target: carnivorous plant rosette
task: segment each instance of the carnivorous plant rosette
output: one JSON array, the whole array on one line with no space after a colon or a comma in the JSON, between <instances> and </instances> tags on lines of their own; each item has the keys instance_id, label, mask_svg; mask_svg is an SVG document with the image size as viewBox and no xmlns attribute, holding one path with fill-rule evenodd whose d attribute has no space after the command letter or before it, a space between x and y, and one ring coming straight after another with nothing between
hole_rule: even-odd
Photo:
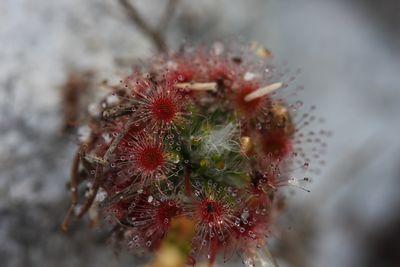
<instances>
[{"instance_id":1,"label":"carnivorous plant rosette","mask_svg":"<svg viewBox=\"0 0 400 267\"><path fill-rule=\"evenodd\" d=\"M227 260L238 254L247 266L253 266L260 260L276 216L281 211L281 188L289 185L300 187L305 178L303 172L312 170L309 165L314 162L318 163L326 145L324 141L325 131L313 132L308 125L317 120L313 113L314 107L302 112L302 102L292 99L301 88L288 88L296 78L286 69L281 70L273 65L269 51L256 45L251 45L240 50L230 50L218 42L210 47L186 48L178 52L163 54L150 60L148 64L139 66L104 98L99 105L100 112L91 115L86 121L91 133L81 142L73 164L70 185L72 204L63 226L65 230L74 216L79 218L88 213L101 214L106 222L114 226L115 238L133 250L148 253L156 253L169 245L176 247L186 264L193 265L200 261L206 260L212 265L218 257ZM193 231L186 235L180 235L177 225L191 225Z\"/></svg>"}]
</instances>

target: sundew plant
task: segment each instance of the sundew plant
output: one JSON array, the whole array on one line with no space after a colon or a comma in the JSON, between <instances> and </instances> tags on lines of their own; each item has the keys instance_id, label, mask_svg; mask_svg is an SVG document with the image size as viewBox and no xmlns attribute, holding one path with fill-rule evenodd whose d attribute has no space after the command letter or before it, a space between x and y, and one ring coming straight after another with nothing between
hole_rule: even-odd
<instances>
[{"instance_id":1,"label":"sundew plant","mask_svg":"<svg viewBox=\"0 0 400 267\"><path fill-rule=\"evenodd\" d=\"M70 185L72 203L63 225L66 230L74 217L80 218L86 214L92 221L96 213L105 226L111 226L114 230L114 240L132 251L158 255L163 251L172 257L179 257L182 265L193 265L206 260L211 267L217 260L226 261L238 255L246 266L254 266L268 260L266 254L267 239L273 234L271 225L276 224L276 216L283 210L281 188L289 186L304 189L302 183L309 180L307 173L320 163L326 145L324 141L327 131L313 131L309 124L318 123L313 106L305 109L296 96L302 87L293 88L292 84L298 74L274 65L269 51L255 44L245 45L238 49L232 49L221 43L216 43L210 46L186 47L176 52L164 52L134 68L132 74L122 80L120 84L109 88L110 93L97 104L97 112L91 112L84 124L91 130L80 142L73 164Z\"/></svg>"}]
</instances>

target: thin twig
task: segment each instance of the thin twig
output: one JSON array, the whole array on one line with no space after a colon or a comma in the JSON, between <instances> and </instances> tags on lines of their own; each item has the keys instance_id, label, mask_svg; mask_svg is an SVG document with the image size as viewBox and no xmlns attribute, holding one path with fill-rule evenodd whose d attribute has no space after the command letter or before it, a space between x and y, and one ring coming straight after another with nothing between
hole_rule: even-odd
<instances>
[{"instance_id":1,"label":"thin twig","mask_svg":"<svg viewBox=\"0 0 400 267\"><path fill-rule=\"evenodd\" d=\"M162 52L166 51L166 44L164 36L162 35L160 31L153 29L143 18L129 0L119 0L120 4L124 7L125 11L129 17L131 21L133 21L141 31L151 39L154 43L154 44L159 51Z\"/></svg>"},{"instance_id":2,"label":"thin twig","mask_svg":"<svg viewBox=\"0 0 400 267\"><path fill-rule=\"evenodd\" d=\"M78 188L79 182L78 175L79 167L81 160L82 153L84 153L84 149L86 144L82 144L76 153L74 157L72 166L71 171L71 180L70 184L71 198L71 205L63 222L61 226L62 230L66 232L67 231L72 219L73 212L77 204L78 200Z\"/></svg>"},{"instance_id":3,"label":"thin twig","mask_svg":"<svg viewBox=\"0 0 400 267\"><path fill-rule=\"evenodd\" d=\"M169 0L164 11L164 13L160 20L158 24L158 30L159 32L163 31L167 29L172 17L174 16L176 10L176 6L178 5L180 0Z\"/></svg>"},{"instance_id":4,"label":"thin twig","mask_svg":"<svg viewBox=\"0 0 400 267\"><path fill-rule=\"evenodd\" d=\"M81 209L77 216L79 218L80 218L88 211L92 204L95 198L100 187L101 183L103 179L103 166L99 164L96 164L95 175L93 184L92 188L89 193L89 195L86 199L85 203L83 204Z\"/></svg>"},{"instance_id":5,"label":"thin twig","mask_svg":"<svg viewBox=\"0 0 400 267\"><path fill-rule=\"evenodd\" d=\"M71 201L73 205L76 205L78 197L77 191L78 187L78 174L81 157L82 148L79 148L79 149L76 153L73 160L73 164L71 170L71 182L70 186L71 196Z\"/></svg>"},{"instance_id":6,"label":"thin twig","mask_svg":"<svg viewBox=\"0 0 400 267\"><path fill-rule=\"evenodd\" d=\"M62 224L61 223L61 227L62 231L67 232L72 219L73 212L75 207L75 205L71 204L70 208L68 210L64 220Z\"/></svg>"},{"instance_id":7,"label":"thin twig","mask_svg":"<svg viewBox=\"0 0 400 267\"><path fill-rule=\"evenodd\" d=\"M104 168L105 166L101 164L96 163L96 167L94 180L93 185L88 197L87 197L85 202L82 206L82 208L77 216L79 218L80 218L88 211L92 204L95 198L103 180ZM133 122L129 122L126 126L113 141L107 150L105 154L102 159L102 162L104 162L108 163L112 154L117 147L120 142L130 128Z\"/></svg>"}]
</instances>

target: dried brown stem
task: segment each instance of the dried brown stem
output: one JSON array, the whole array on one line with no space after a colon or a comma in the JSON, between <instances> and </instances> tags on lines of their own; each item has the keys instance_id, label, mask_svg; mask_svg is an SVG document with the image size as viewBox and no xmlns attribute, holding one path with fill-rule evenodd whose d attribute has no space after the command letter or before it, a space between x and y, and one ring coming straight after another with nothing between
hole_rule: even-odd
<instances>
[{"instance_id":1,"label":"dried brown stem","mask_svg":"<svg viewBox=\"0 0 400 267\"><path fill-rule=\"evenodd\" d=\"M180 0L169 0L165 9L164 13L159 22L158 27L158 31L162 31L166 29L167 29L172 17L174 16L176 10L176 6L178 5Z\"/></svg>"},{"instance_id":2,"label":"dried brown stem","mask_svg":"<svg viewBox=\"0 0 400 267\"><path fill-rule=\"evenodd\" d=\"M61 229L65 232L67 232L72 219L73 211L75 207L75 205L71 204L71 205L67 212L67 215L66 215L64 220L62 224L61 225Z\"/></svg>"},{"instance_id":3,"label":"dried brown stem","mask_svg":"<svg viewBox=\"0 0 400 267\"><path fill-rule=\"evenodd\" d=\"M73 160L73 164L71 170L71 182L70 186L71 196L71 202L74 206L77 202L78 196L77 197L78 178L78 173L79 165L81 157L81 149L79 149L76 153Z\"/></svg>"},{"instance_id":4,"label":"dried brown stem","mask_svg":"<svg viewBox=\"0 0 400 267\"><path fill-rule=\"evenodd\" d=\"M114 119L115 118L129 114L133 112L132 109L132 104L130 103L126 103L128 104L124 104L122 107L116 108L115 107L104 110L102 114L103 118L106 120Z\"/></svg>"},{"instance_id":5,"label":"dried brown stem","mask_svg":"<svg viewBox=\"0 0 400 267\"><path fill-rule=\"evenodd\" d=\"M97 194L99 188L101 184L103 171L103 166L99 164L96 164L96 167L94 180L93 185L88 197L86 199L85 203L83 204L81 209L77 216L79 218L80 218L88 211L92 204Z\"/></svg>"},{"instance_id":6,"label":"dried brown stem","mask_svg":"<svg viewBox=\"0 0 400 267\"><path fill-rule=\"evenodd\" d=\"M95 175L92 189L91 190L77 217L80 218L88 211L92 204L96 196L102 181L103 180L104 164L98 164L97 162L96 166ZM126 133L129 129L131 125L130 121L125 128L119 134L113 141L107 150L105 154L102 159L102 161L108 163L111 155L117 147L119 143L125 135Z\"/></svg>"},{"instance_id":7,"label":"dried brown stem","mask_svg":"<svg viewBox=\"0 0 400 267\"><path fill-rule=\"evenodd\" d=\"M73 212L78 200L78 193L79 177L78 179L79 166L83 150L85 146L84 144L80 146L73 159L73 163L71 169L70 192L71 190L71 205L63 222L61 226L62 230L66 232L67 231L69 226L72 219Z\"/></svg>"},{"instance_id":8,"label":"dried brown stem","mask_svg":"<svg viewBox=\"0 0 400 267\"><path fill-rule=\"evenodd\" d=\"M160 31L156 30L147 23L139 13L138 11L132 4L129 0L119 0L120 4L124 7L126 13L132 22L137 25L138 28L153 41L154 44L159 51L162 52L166 51L166 44L164 36L162 35Z\"/></svg>"},{"instance_id":9,"label":"dried brown stem","mask_svg":"<svg viewBox=\"0 0 400 267\"><path fill-rule=\"evenodd\" d=\"M128 199L136 194L136 192L133 192L134 186L133 182L132 185L129 186L122 191L114 195L109 197L101 203L101 207L106 207L110 206L114 204L122 199Z\"/></svg>"}]
</instances>

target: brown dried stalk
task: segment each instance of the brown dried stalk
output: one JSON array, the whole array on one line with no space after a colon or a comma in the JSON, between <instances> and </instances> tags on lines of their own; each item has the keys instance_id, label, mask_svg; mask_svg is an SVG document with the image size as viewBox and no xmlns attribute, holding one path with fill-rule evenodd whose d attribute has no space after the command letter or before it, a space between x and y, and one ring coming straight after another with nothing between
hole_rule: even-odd
<instances>
[{"instance_id":1,"label":"brown dried stalk","mask_svg":"<svg viewBox=\"0 0 400 267\"><path fill-rule=\"evenodd\" d=\"M120 4L123 6L126 13L131 21L146 35L150 38L156 47L160 52L164 52L166 49L166 42L164 37L161 31L155 29L149 25L139 13L137 9L133 6L131 2L127 0L119 0Z\"/></svg>"},{"instance_id":2,"label":"brown dried stalk","mask_svg":"<svg viewBox=\"0 0 400 267\"><path fill-rule=\"evenodd\" d=\"M172 17L174 16L176 9L177 5L178 5L180 0L169 0L166 7L163 15L160 20L158 24L158 31L161 32L166 29L167 29Z\"/></svg>"}]
</instances>

